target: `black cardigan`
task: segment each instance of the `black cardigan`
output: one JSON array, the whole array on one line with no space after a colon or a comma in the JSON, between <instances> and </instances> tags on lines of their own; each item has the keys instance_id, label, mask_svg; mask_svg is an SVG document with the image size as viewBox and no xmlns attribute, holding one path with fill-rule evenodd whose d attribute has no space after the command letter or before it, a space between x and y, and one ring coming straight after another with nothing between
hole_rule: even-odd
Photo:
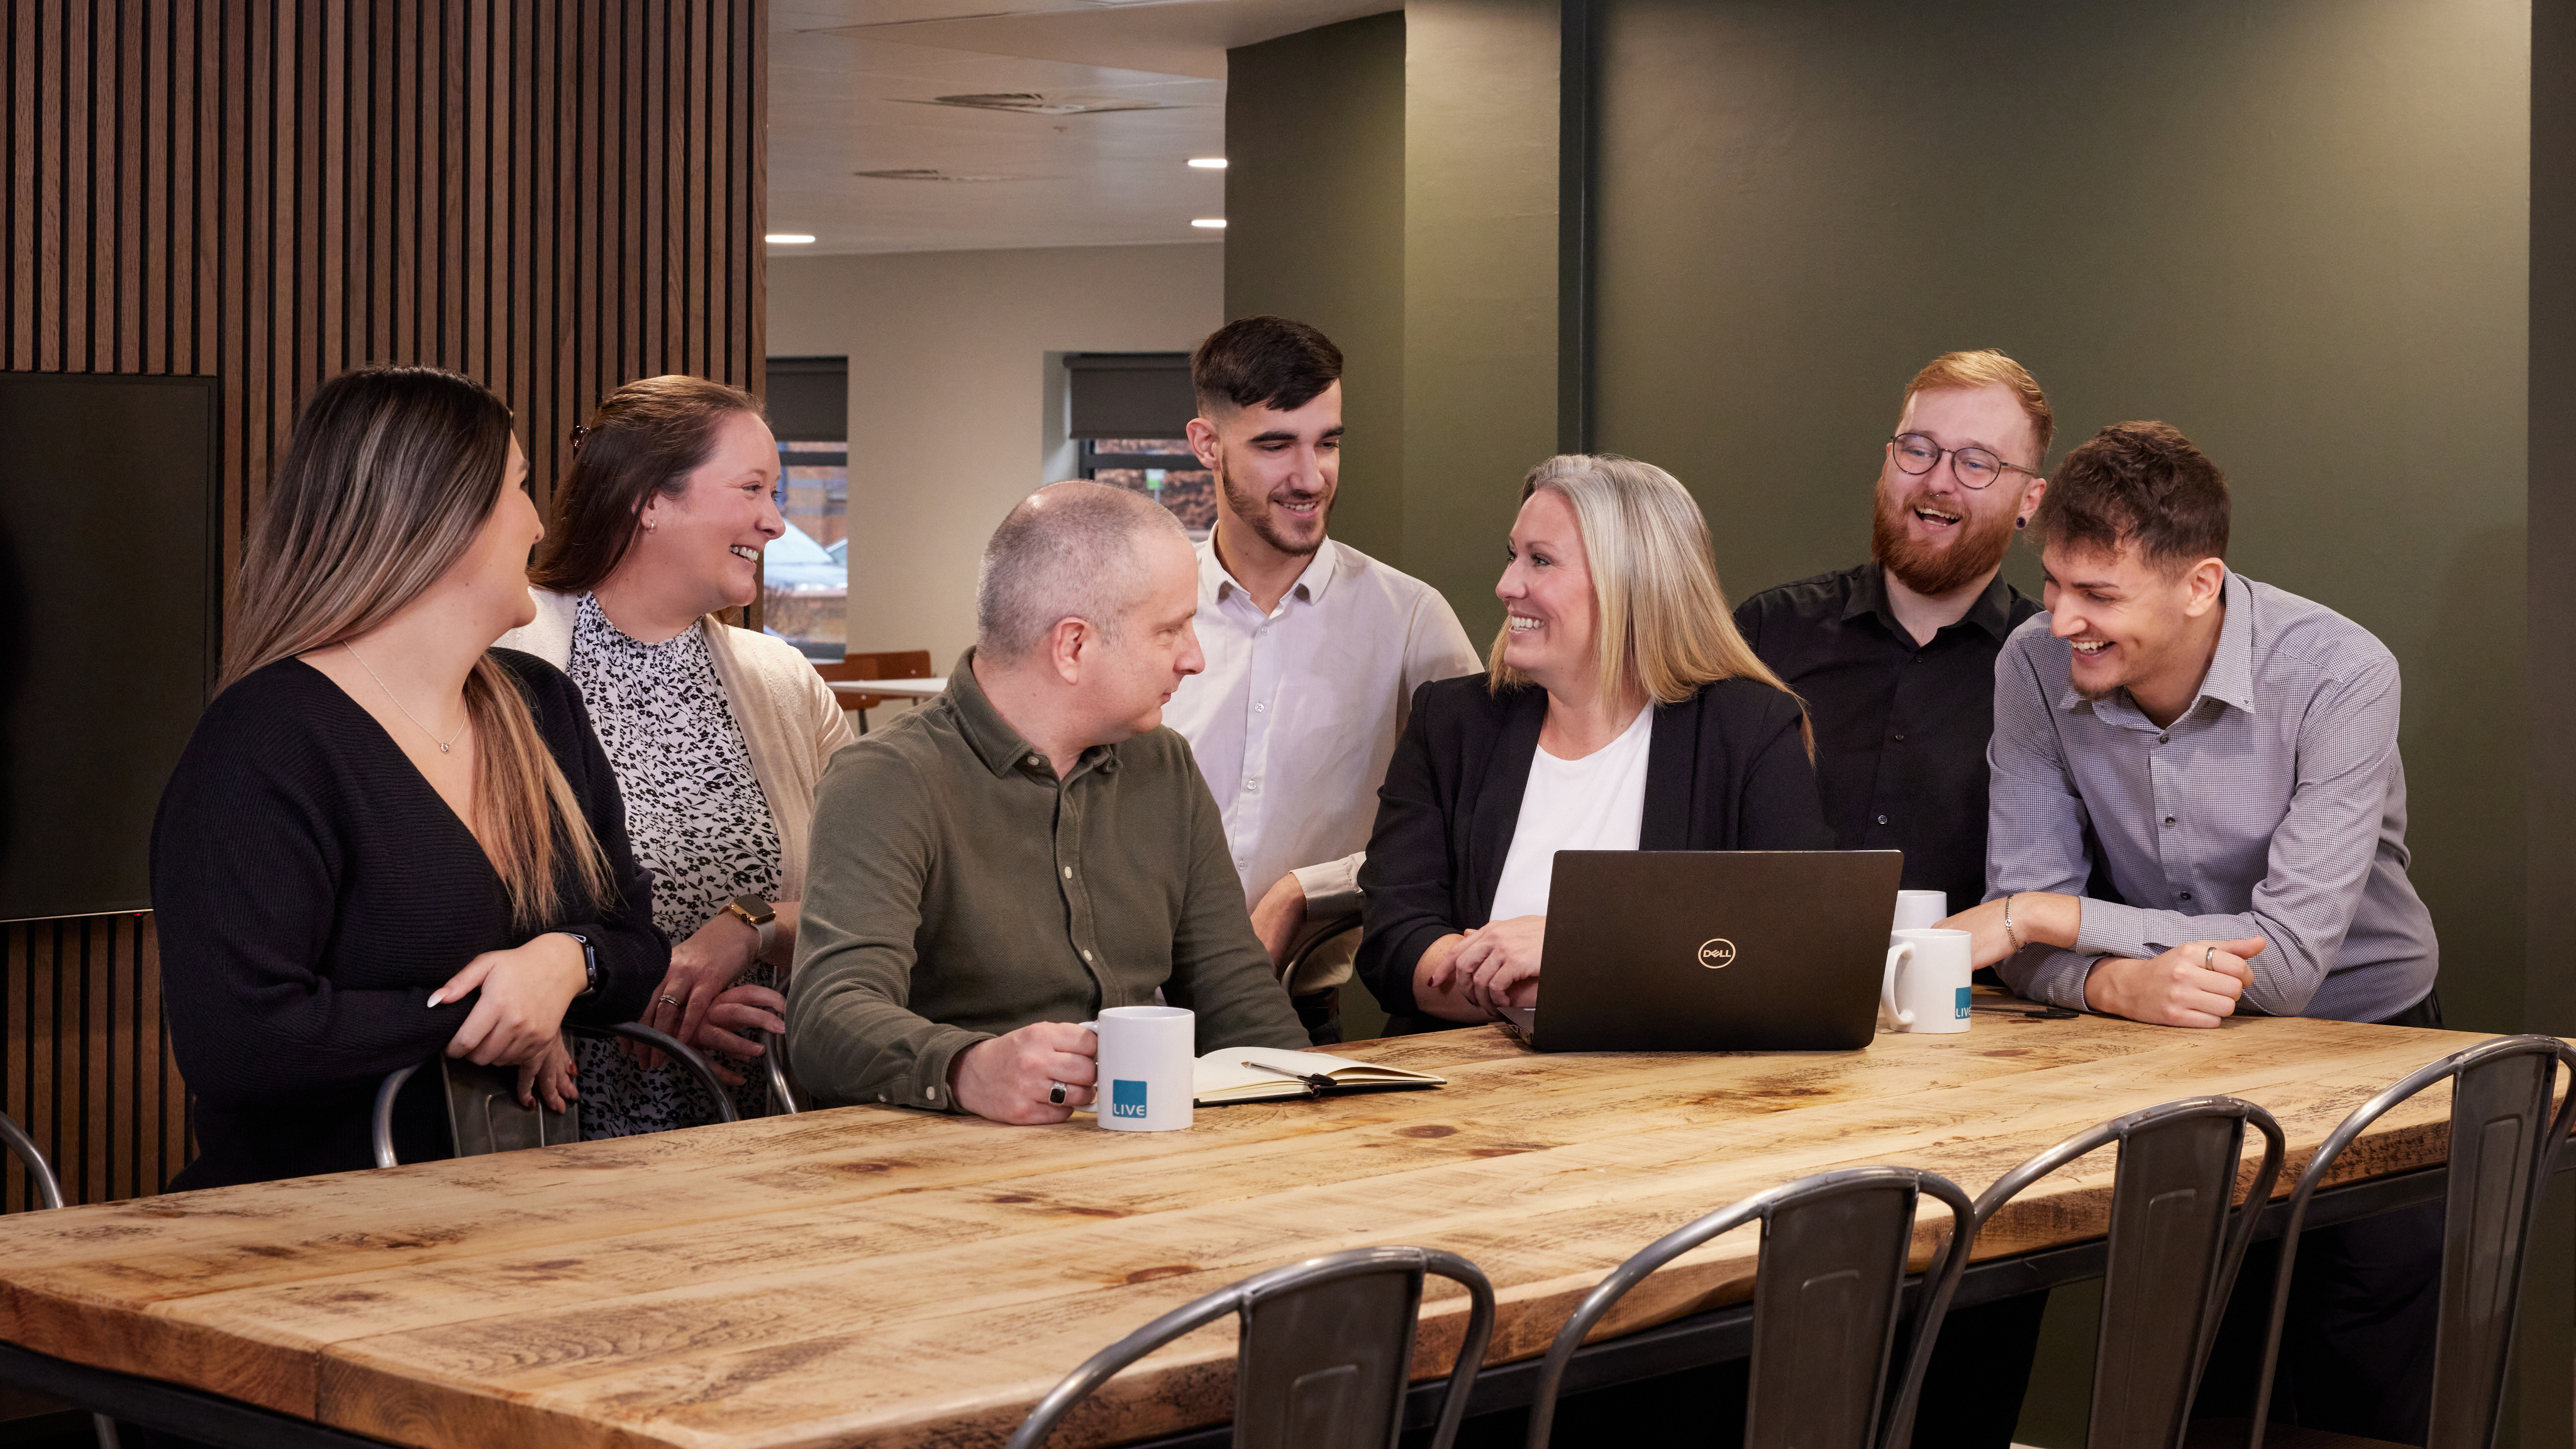
<instances>
[{"instance_id":1,"label":"black cardigan","mask_svg":"<svg viewBox=\"0 0 2576 1449\"><path fill-rule=\"evenodd\" d=\"M514 930L506 890L478 841L375 719L321 672L292 658L263 668L226 689L205 710L162 797L153 835L151 865L166 1013L176 1059L197 1102L198 1155L170 1186L191 1189L369 1167L372 1096L387 1072L437 1056L465 1019L476 996L430 1009L425 998L481 952L518 946L539 933ZM555 925L591 939L602 977L596 994L572 1003L570 1020L606 1024L633 1019L668 966L669 944L650 921L650 877L631 856L616 782L572 682L545 662L510 650L492 651L519 686L605 853L620 896L583 919ZM396 1146L404 1162L452 1156L437 1072L417 1075L396 1105Z\"/></svg>"},{"instance_id":2,"label":"black cardigan","mask_svg":"<svg viewBox=\"0 0 2576 1449\"><path fill-rule=\"evenodd\" d=\"M1420 957L1440 937L1486 924L1508 852L1547 707L1545 691L1529 686L1495 697L1482 674L1423 684L1414 696L1410 720L1388 768L1361 882L1365 897L1356 971L1392 1019L1417 1015L1412 976ZM1639 844L1642 850L1829 850L1835 848L1801 732L1802 712L1794 696L1759 681L1739 678L1712 682L1678 705L1655 706Z\"/></svg>"}]
</instances>

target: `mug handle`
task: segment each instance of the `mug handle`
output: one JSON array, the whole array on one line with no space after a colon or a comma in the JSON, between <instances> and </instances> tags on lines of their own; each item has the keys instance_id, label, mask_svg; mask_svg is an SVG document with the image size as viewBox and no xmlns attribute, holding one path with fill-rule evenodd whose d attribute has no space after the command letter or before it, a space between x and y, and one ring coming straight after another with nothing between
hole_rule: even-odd
<instances>
[{"instance_id":1,"label":"mug handle","mask_svg":"<svg viewBox=\"0 0 2576 1449\"><path fill-rule=\"evenodd\" d=\"M1896 973L1900 965L1910 960L1914 951L1914 943L1906 942L1889 948L1882 988L1882 1010L1901 1027L1909 1029L1916 1023L1913 1012L1899 1009L1895 1000Z\"/></svg>"}]
</instances>

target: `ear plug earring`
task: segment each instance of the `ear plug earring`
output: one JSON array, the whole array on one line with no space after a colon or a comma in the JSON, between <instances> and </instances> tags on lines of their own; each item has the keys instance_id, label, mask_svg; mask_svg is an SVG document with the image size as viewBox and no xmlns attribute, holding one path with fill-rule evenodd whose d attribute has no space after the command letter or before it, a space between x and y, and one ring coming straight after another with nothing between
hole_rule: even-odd
<instances>
[{"instance_id":1,"label":"ear plug earring","mask_svg":"<svg viewBox=\"0 0 2576 1449\"><path fill-rule=\"evenodd\" d=\"M2028 517L2017 517L2016 522L2016 529L2018 530L2027 528L2028 521Z\"/></svg>"}]
</instances>

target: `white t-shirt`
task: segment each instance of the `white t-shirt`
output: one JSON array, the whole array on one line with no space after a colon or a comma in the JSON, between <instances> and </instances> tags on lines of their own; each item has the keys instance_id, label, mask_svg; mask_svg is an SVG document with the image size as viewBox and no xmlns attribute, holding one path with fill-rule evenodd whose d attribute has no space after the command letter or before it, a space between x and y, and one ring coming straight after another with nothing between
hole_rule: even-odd
<instances>
[{"instance_id":1,"label":"white t-shirt","mask_svg":"<svg viewBox=\"0 0 2576 1449\"><path fill-rule=\"evenodd\" d=\"M1636 850L1639 845L1654 707L1650 703L1615 741L1580 760L1562 760L1536 747L1507 858L1492 901L1491 920L1547 914L1555 854L1560 850Z\"/></svg>"}]
</instances>

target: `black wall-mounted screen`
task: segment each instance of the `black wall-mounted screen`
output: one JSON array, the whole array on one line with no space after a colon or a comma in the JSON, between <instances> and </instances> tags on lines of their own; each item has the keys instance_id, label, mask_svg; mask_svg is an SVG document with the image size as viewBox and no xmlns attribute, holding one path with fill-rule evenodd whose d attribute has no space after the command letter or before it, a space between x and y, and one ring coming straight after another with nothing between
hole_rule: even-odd
<instances>
[{"instance_id":1,"label":"black wall-mounted screen","mask_svg":"<svg viewBox=\"0 0 2576 1449\"><path fill-rule=\"evenodd\" d=\"M206 701L216 667L221 589L214 528L217 506L217 382L214 378L0 372L0 920L148 909L148 836L160 793Z\"/></svg>"}]
</instances>

